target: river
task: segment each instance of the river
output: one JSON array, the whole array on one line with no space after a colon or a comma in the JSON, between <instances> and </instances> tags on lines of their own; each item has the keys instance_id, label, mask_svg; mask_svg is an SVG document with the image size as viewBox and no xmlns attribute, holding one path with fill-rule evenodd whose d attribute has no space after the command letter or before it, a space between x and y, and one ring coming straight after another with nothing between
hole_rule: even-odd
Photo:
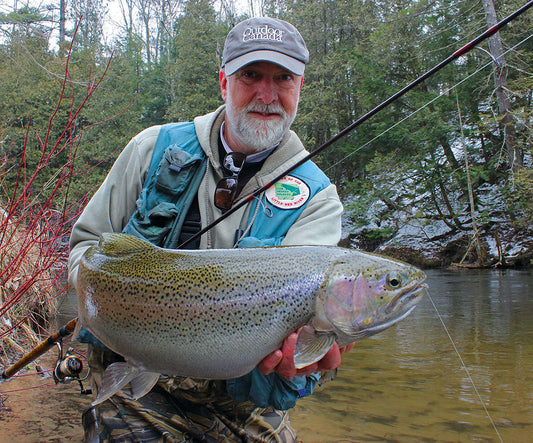
<instances>
[{"instance_id":1,"label":"river","mask_svg":"<svg viewBox=\"0 0 533 443\"><path fill-rule=\"evenodd\" d=\"M424 300L406 320L388 330L358 343L352 352L344 356L337 379L318 388L313 396L300 400L291 417L300 437L305 443L348 442L533 442L533 290L533 270L476 270L454 271L432 270L427 273L431 297ZM0 442L80 441L82 435L79 416L90 400L79 395L75 383L8 393L0 413ZM0 385L0 392L50 382L37 376L15 378Z\"/></svg>"}]
</instances>

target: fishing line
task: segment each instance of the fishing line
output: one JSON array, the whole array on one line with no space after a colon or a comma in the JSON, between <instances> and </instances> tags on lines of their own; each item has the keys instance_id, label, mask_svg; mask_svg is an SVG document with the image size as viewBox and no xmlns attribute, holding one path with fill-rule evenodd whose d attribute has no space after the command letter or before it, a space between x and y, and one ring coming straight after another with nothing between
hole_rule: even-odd
<instances>
[{"instance_id":1,"label":"fishing line","mask_svg":"<svg viewBox=\"0 0 533 443\"><path fill-rule=\"evenodd\" d=\"M0 391L0 394L5 394L10 393L23 391L40 388L45 387L49 387L56 386L55 384L47 383L46 383L38 385L24 388L13 389L13 390Z\"/></svg>"},{"instance_id":2,"label":"fishing line","mask_svg":"<svg viewBox=\"0 0 533 443\"><path fill-rule=\"evenodd\" d=\"M442 317L429 292L428 291L428 296L435 311L463 368L492 426L500 441L503 443L503 439L497 428L495 423L487 408L467 367ZM327 171L341 163L385 134L425 108L445 94L440 94L410 114L352 152L339 161L328 167L326 170ZM463 79L451 87L447 89L446 93L453 91L464 82L493 63L491 60ZM505 55L530 39L533 35L533 33L503 53Z\"/></svg>"},{"instance_id":3,"label":"fishing line","mask_svg":"<svg viewBox=\"0 0 533 443\"><path fill-rule=\"evenodd\" d=\"M339 132L314 150L306 155L250 194L239 200L229 209L212 222L190 237L184 242L177 246L177 249L181 249L186 245L199 238L228 217L252 201L260 194L264 192L285 176L289 174L355 129L359 125L368 120L399 98L453 61L463 56L478 45L480 42L493 35L501 29L507 24L533 6L533 0L530 1L491 27L471 41L457 50L452 54L405 86L394 94Z\"/></svg>"},{"instance_id":4,"label":"fishing line","mask_svg":"<svg viewBox=\"0 0 533 443\"><path fill-rule=\"evenodd\" d=\"M442 317L433 300L428 290L427 295L432 304L443 327L462 366L482 406L490 422L500 441L503 443L504 441L497 428L495 423L492 418L476 386L464 361L460 354Z\"/></svg>"},{"instance_id":5,"label":"fishing line","mask_svg":"<svg viewBox=\"0 0 533 443\"><path fill-rule=\"evenodd\" d=\"M454 90L463 83L481 71L485 69L493 63L491 60L463 79L426 103L382 132L353 151L337 162L324 169L324 171L328 171L346 160L375 141L379 138L415 115L446 94ZM531 34L506 51L502 54L506 55L531 38L533 34Z\"/></svg>"},{"instance_id":6,"label":"fishing line","mask_svg":"<svg viewBox=\"0 0 533 443\"><path fill-rule=\"evenodd\" d=\"M38 375L43 376L48 373L53 372L53 370L51 369L45 369L45 370L29 373L13 375L12 378L18 378L31 376Z\"/></svg>"}]
</instances>

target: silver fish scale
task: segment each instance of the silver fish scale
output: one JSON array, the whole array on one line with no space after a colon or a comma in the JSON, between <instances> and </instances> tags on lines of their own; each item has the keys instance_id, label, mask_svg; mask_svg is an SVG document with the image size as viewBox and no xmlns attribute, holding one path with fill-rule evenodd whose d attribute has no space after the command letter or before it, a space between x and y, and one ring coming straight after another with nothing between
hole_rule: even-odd
<instances>
[{"instance_id":1,"label":"silver fish scale","mask_svg":"<svg viewBox=\"0 0 533 443\"><path fill-rule=\"evenodd\" d=\"M311 252L296 259L289 248L258 249L194 251L187 252L163 250L143 242L142 248L108 256L95 248L85 256L80 266L80 286L84 286L85 299L80 298L80 314L86 327L108 346L128 359L151 371L207 378L230 378L247 373L267 354L275 350L289 333L308 321L313 314L316 294L323 282L327 267L323 264L331 261L331 255L338 255L340 249L307 247ZM98 312L93 317L88 312Z\"/></svg>"},{"instance_id":2,"label":"silver fish scale","mask_svg":"<svg viewBox=\"0 0 533 443\"><path fill-rule=\"evenodd\" d=\"M366 327L379 325L380 316L388 315L387 322L395 320L387 309L398 291L392 290L384 297L381 291L389 271L401 271L411 291L423 282L423 273L409 265L363 252L333 247L310 246L191 251L175 251L158 248L144 241L122 234L105 234L98 245L89 249L80 262L77 287L80 324L91 332L107 346L124 357L131 364L153 372L210 379L229 379L248 373L267 355L279 347L286 336L312 319L323 330L333 330L350 343L352 308L342 308L352 299L355 277L360 276L367 283L358 299L358 314L365 315L367 307L371 315L360 318ZM339 320L323 317L326 297L328 308Z\"/></svg>"}]
</instances>

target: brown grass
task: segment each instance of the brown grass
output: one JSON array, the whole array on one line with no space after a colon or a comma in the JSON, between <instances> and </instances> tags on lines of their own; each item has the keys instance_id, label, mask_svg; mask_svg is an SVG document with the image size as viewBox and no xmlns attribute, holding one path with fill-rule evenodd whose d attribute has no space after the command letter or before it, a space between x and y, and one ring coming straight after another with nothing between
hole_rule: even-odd
<instances>
[{"instance_id":1,"label":"brown grass","mask_svg":"<svg viewBox=\"0 0 533 443\"><path fill-rule=\"evenodd\" d=\"M37 344L43 327L49 318L56 313L56 303L58 295L63 291L58 280L61 273L61 267L66 265L64 254L60 247L53 251L43 245L44 234L43 223L34 224L30 229L9 218L5 209L0 208L0 267L3 277L0 283L0 307L4 309L0 317L0 361L4 366L8 364L9 357L26 351Z\"/></svg>"}]
</instances>

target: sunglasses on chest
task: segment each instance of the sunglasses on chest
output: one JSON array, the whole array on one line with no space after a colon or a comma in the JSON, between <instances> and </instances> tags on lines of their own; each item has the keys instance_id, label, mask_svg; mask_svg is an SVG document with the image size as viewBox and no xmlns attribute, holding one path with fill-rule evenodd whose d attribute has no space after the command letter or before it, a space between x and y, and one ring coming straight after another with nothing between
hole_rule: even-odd
<instances>
[{"instance_id":1,"label":"sunglasses on chest","mask_svg":"<svg viewBox=\"0 0 533 443\"><path fill-rule=\"evenodd\" d=\"M231 152L225 155L222 165L225 170L231 174L228 176L221 179L217 184L215 191L215 196L214 201L216 207L224 211L230 210L235 200L237 193L239 175L244 165L246 158L245 154L237 152Z\"/></svg>"}]
</instances>

